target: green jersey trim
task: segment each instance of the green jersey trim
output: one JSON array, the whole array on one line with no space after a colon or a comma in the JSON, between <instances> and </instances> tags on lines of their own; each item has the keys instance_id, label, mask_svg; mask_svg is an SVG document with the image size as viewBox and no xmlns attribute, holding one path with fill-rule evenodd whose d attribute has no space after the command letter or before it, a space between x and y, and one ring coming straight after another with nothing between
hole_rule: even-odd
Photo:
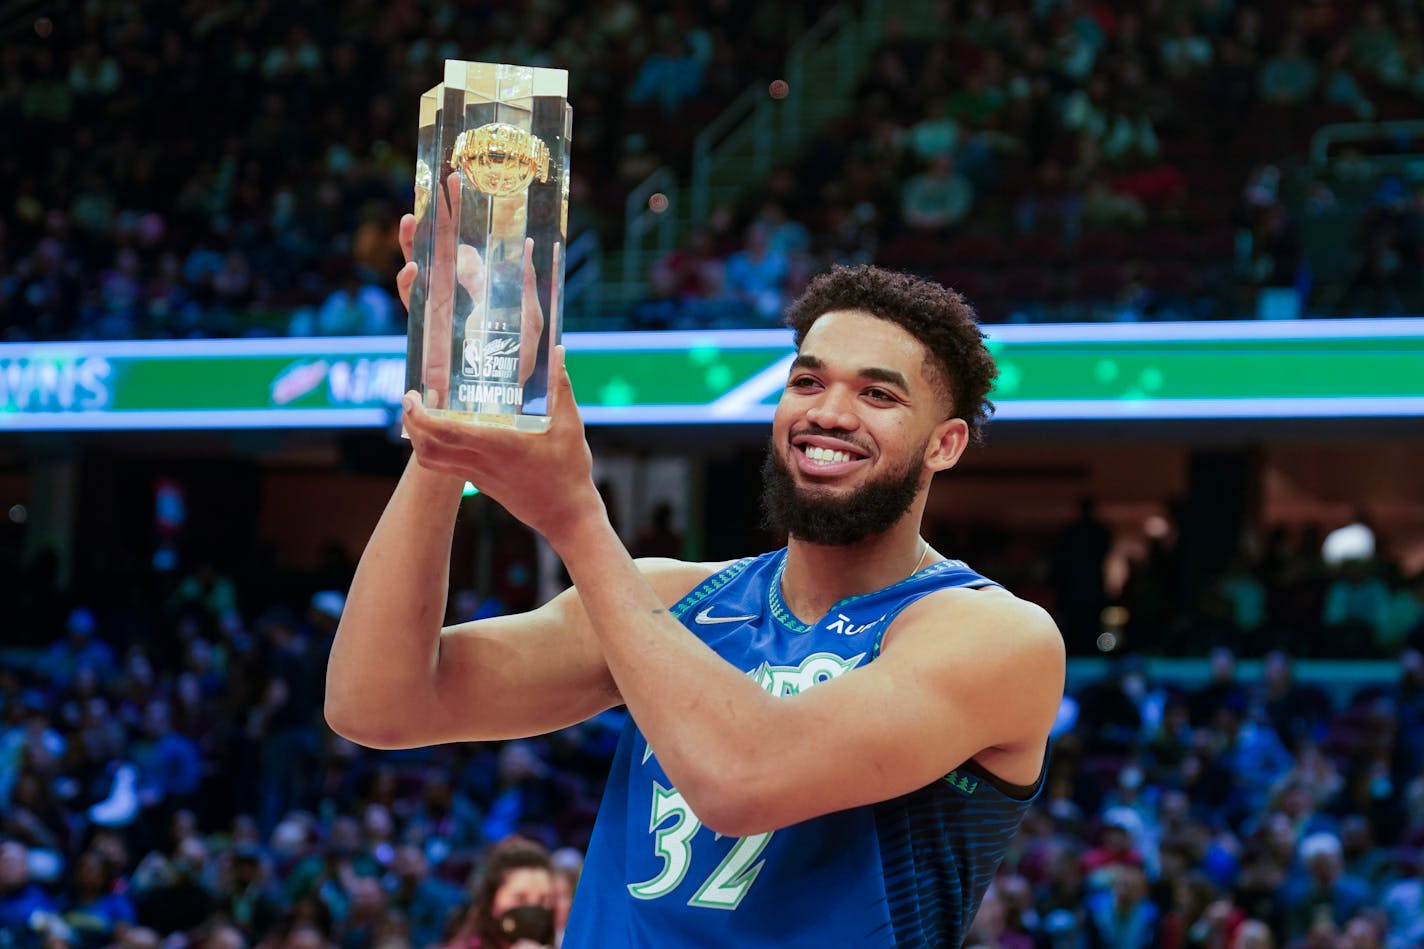
<instances>
[{"instance_id":1,"label":"green jersey trim","mask_svg":"<svg viewBox=\"0 0 1424 949\"><path fill-rule=\"evenodd\" d=\"M680 620L696 606L715 594L730 583L750 566L756 558L744 558L715 573L671 607L670 612Z\"/></svg>"}]
</instances>

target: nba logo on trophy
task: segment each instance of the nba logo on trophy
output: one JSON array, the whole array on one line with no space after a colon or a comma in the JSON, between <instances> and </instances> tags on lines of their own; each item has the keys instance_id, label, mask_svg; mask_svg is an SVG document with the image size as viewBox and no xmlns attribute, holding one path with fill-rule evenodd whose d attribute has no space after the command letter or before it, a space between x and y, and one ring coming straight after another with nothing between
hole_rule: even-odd
<instances>
[{"instance_id":1,"label":"nba logo on trophy","mask_svg":"<svg viewBox=\"0 0 1424 949\"><path fill-rule=\"evenodd\" d=\"M517 382L519 340L517 335L491 335L486 338L467 338L463 343L462 374L469 378L479 378L490 381L506 383Z\"/></svg>"}]
</instances>

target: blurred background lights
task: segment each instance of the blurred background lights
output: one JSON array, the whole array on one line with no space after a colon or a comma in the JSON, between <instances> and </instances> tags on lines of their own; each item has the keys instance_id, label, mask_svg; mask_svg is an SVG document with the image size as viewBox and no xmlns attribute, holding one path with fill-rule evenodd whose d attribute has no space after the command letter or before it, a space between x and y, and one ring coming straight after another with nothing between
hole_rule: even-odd
<instances>
[{"instance_id":1,"label":"blurred background lights","mask_svg":"<svg viewBox=\"0 0 1424 949\"><path fill-rule=\"evenodd\" d=\"M1371 529L1363 523L1353 523L1328 533L1322 547L1322 557L1326 564L1333 566L1354 561L1368 561L1373 559L1375 551L1375 538Z\"/></svg>"}]
</instances>

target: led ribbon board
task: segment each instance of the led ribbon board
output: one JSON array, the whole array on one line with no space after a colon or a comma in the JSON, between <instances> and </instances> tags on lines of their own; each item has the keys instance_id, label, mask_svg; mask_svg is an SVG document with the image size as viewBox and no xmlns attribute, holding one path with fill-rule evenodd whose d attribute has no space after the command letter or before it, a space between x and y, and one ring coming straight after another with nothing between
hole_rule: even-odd
<instances>
[{"instance_id":1,"label":"led ribbon board","mask_svg":"<svg viewBox=\"0 0 1424 949\"><path fill-rule=\"evenodd\" d=\"M1234 418L1351 418L1424 416L1424 319L1216 323L1077 325L998 325L985 327L1001 370L996 392L997 420L1144 420ZM354 428L389 424L404 386L405 337L0 344L0 431L136 429ZM782 330L565 334L570 370L585 420L592 425L749 423L768 421L784 385L791 357L790 334Z\"/></svg>"}]
</instances>

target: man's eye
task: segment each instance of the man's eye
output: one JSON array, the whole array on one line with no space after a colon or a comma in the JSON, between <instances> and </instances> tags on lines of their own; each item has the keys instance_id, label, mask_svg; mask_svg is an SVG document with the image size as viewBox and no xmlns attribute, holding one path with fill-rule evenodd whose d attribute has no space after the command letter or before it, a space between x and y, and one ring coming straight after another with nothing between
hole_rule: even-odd
<instances>
[{"instance_id":1,"label":"man's eye","mask_svg":"<svg viewBox=\"0 0 1424 949\"><path fill-rule=\"evenodd\" d=\"M800 377L791 381L789 386L794 387L804 388L816 385L815 380L809 377Z\"/></svg>"},{"instance_id":2,"label":"man's eye","mask_svg":"<svg viewBox=\"0 0 1424 949\"><path fill-rule=\"evenodd\" d=\"M884 389L873 388L866 391L867 395L876 400L885 401L894 401L894 397Z\"/></svg>"}]
</instances>

